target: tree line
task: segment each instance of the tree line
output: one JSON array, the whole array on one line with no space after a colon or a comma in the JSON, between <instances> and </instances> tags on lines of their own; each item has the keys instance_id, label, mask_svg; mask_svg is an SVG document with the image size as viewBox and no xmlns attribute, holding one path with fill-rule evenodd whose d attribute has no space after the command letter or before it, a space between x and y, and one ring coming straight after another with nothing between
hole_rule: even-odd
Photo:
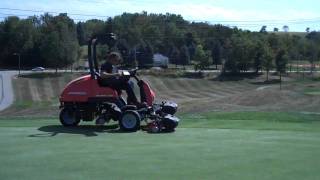
<instances>
[{"instance_id":1,"label":"tree line","mask_svg":"<svg viewBox=\"0 0 320 180\"><path fill-rule=\"evenodd\" d=\"M14 16L9 17L0 23L0 65L4 67L14 67L18 64L15 55L21 55L22 63L25 67L40 66L44 66L48 67L61 68L69 65L78 59L79 45L77 38L76 25L72 19L67 16L67 14L61 14L58 16L52 16L48 14L45 14L40 17L30 17L26 19L20 19Z\"/></svg>"},{"instance_id":2,"label":"tree line","mask_svg":"<svg viewBox=\"0 0 320 180\"><path fill-rule=\"evenodd\" d=\"M320 55L320 32L309 32L296 34L287 32L278 32L278 29L273 32L267 32L264 25L258 33L225 26L219 24L213 25L201 22L191 22L184 20L182 16L173 14L150 14L144 12L140 13L127 13L104 20L93 19L83 22L76 22L65 14L61 14L54 16L46 13L40 16L34 16L23 19L13 16L5 18L0 24L0 67L17 67L17 54L21 55L23 67L42 66L56 68L68 67L78 60L81 53L80 47L86 45L88 40L92 37L114 33L118 36L118 41L114 50L121 52L125 64L129 65L137 62L141 66L152 63L152 57L154 53L160 53L169 57L171 63L179 65L191 65L200 70L205 69L212 65L217 68L221 64L224 72L238 73L252 70L256 72L263 70L268 72L274 69L280 72L284 72L289 61L306 60L313 64L319 61ZM110 48L105 45L98 48L98 56L101 60Z\"/></svg>"}]
</instances>

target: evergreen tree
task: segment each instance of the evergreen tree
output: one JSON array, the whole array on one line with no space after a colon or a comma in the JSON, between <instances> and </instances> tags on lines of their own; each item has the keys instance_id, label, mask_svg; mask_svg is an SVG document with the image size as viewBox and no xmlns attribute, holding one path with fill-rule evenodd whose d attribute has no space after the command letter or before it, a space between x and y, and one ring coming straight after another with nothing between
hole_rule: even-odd
<instances>
[{"instance_id":1,"label":"evergreen tree","mask_svg":"<svg viewBox=\"0 0 320 180\"><path fill-rule=\"evenodd\" d=\"M266 79L268 82L269 78L269 74L270 70L274 67L274 62L273 64L274 59L274 55L272 49L268 46L263 46L262 61L262 67L266 70L267 74L267 79Z\"/></svg>"},{"instance_id":2,"label":"evergreen tree","mask_svg":"<svg viewBox=\"0 0 320 180\"><path fill-rule=\"evenodd\" d=\"M195 62L195 67L194 65L195 70L204 70L204 69L209 67L211 63L210 62L208 54L204 51L202 46L200 45L198 45L196 49L194 58Z\"/></svg>"},{"instance_id":3,"label":"evergreen tree","mask_svg":"<svg viewBox=\"0 0 320 180\"><path fill-rule=\"evenodd\" d=\"M281 73L279 74L286 72L286 66L288 62L288 56L285 50L281 49L276 55L275 59L275 63L277 72Z\"/></svg>"},{"instance_id":4,"label":"evergreen tree","mask_svg":"<svg viewBox=\"0 0 320 180\"><path fill-rule=\"evenodd\" d=\"M211 53L213 63L216 67L216 69L218 69L218 65L222 63L222 47L220 41L216 41L213 46Z\"/></svg>"}]
</instances>

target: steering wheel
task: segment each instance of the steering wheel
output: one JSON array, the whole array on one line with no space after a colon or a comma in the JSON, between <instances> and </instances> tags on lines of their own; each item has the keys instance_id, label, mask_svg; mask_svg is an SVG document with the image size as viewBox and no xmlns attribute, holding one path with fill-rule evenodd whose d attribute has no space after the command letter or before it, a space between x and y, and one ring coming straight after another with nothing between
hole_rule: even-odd
<instances>
[{"instance_id":1,"label":"steering wheel","mask_svg":"<svg viewBox=\"0 0 320 180\"><path fill-rule=\"evenodd\" d=\"M129 71L131 77L134 77L135 76L138 69L139 68L136 68Z\"/></svg>"}]
</instances>

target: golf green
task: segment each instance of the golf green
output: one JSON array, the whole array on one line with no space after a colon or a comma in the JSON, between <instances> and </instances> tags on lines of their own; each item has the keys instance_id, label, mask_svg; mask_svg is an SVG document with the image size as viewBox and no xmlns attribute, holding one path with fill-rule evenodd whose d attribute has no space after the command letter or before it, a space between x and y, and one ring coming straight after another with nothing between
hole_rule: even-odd
<instances>
[{"instance_id":1,"label":"golf green","mask_svg":"<svg viewBox=\"0 0 320 180\"><path fill-rule=\"evenodd\" d=\"M220 123L219 129L212 126L208 128L196 128L188 127L188 122L173 133L157 134L151 134L141 131L133 133L122 133L110 126L100 127L85 125L75 128L65 128L59 125L56 119L17 120L13 119L9 120L1 119L0 124L0 179L99 179L228 179L243 179L247 180L254 179L290 180L295 179L320 179L320 131L315 131L320 128L320 123L310 123L311 131L306 128L302 130L265 130L254 128L249 129L235 128L223 128ZM303 126L306 122L295 122L287 121L288 126L299 123ZM257 124L261 123L260 119Z\"/></svg>"}]
</instances>

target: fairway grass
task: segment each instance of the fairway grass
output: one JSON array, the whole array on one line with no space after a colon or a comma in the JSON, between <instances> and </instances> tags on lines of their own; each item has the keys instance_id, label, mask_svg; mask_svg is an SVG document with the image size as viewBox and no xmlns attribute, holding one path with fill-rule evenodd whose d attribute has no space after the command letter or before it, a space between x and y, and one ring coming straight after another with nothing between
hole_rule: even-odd
<instances>
[{"instance_id":1,"label":"fairway grass","mask_svg":"<svg viewBox=\"0 0 320 180\"><path fill-rule=\"evenodd\" d=\"M281 180L304 179L320 179L320 116L315 114L297 113L244 112L222 113L213 113L186 115L181 115L182 121L176 132L165 134L151 134L141 131L134 133L122 133L110 126L99 127L93 126L91 121L76 128L65 128L60 126L57 119L51 118L10 119L0 118L0 179L121 179L242 179L246 180L255 179L277 179Z\"/></svg>"}]
</instances>

